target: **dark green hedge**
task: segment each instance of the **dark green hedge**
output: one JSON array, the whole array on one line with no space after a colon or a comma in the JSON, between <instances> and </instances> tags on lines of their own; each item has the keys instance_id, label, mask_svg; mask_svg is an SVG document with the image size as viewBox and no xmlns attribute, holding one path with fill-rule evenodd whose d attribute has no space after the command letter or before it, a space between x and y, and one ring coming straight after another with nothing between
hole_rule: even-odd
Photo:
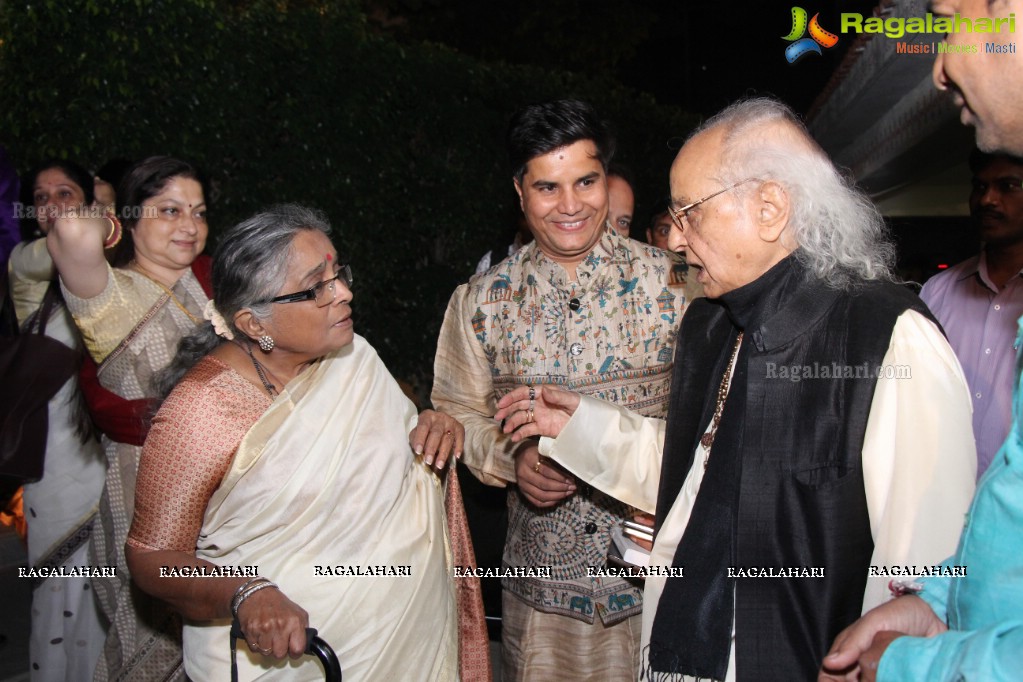
<instances>
[{"instance_id":1,"label":"dark green hedge","mask_svg":"<svg viewBox=\"0 0 1023 682\"><path fill-rule=\"evenodd\" d=\"M449 293L508 227L514 198L503 146L506 119L522 103L573 95L595 102L619 130L620 158L632 167L640 182L640 199L652 200L666 189L666 171L674 153L667 142L690 129L693 119L604 79L519 66L481 63L439 45L404 45L370 33L354 2L321 3L112 0L71 3L48 0L0 4L0 89L5 99L0 115L0 140L24 170L46 156L70 157L94 168L108 158L166 153L196 160L211 176L211 225L213 233L270 203L297 200L325 210L336 228L338 247L351 258L356 275L356 328L371 340L397 375L409 379L423 395L428 389L437 332Z\"/></svg>"}]
</instances>

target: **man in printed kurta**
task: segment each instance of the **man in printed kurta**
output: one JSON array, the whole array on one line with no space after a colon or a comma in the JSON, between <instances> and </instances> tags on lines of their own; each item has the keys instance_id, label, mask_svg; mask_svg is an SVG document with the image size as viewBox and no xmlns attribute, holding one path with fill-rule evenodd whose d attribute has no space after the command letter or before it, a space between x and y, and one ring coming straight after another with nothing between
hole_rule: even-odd
<instances>
[{"instance_id":1,"label":"man in printed kurta","mask_svg":"<svg viewBox=\"0 0 1023 682\"><path fill-rule=\"evenodd\" d=\"M509 529L504 552L504 567L551 567L550 577L505 577L503 581L503 651L505 679L635 679L638 658L641 585L621 579L589 576L588 568L605 566L611 529L636 510L571 478L553 463L539 457L536 441L514 446L492 418L499 397L519 385L557 385L615 402L646 416L665 416L675 333L690 292L667 287L672 263L663 251L619 236L608 224L606 169L614 147L605 128L588 105L575 101L560 101L525 108L513 118L508 138L514 181L534 242L458 288L451 298L438 343L433 400L436 407L457 417L466 427L465 463L484 484L518 486L508 495Z\"/></svg>"}]
</instances>

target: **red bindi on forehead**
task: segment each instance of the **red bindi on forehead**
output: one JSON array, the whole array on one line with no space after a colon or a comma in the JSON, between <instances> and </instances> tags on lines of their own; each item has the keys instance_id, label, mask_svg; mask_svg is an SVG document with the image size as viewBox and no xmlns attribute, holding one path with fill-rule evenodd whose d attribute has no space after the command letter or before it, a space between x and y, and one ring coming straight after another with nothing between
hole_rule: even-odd
<instances>
[{"instance_id":1,"label":"red bindi on forehead","mask_svg":"<svg viewBox=\"0 0 1023 682\"><path fill-rule=\"evenodd\" d=\"M332 256L330 253L326 253L328 254L325 254L326 261L330 262L331 260L332 262Z\"/></svg>"}]
</instances>

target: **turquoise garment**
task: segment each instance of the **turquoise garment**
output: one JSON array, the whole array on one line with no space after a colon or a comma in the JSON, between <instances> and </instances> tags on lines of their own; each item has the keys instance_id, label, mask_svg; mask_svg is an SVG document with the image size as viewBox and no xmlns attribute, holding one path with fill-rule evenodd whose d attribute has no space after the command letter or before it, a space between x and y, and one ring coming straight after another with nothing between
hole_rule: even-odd
<instances>
[{"instance_id":1,"label":"turquoise garment","mask_svg":"<svg viewBox=\"0 0 1023 682\"><path fill-rule=\"evenodd\" d=\"M1018 380L1014 388L1013 423L1007 439L979 483L955 554L944 565L966 566L966 577L923 578L924 590L920 595L949 626L949 632L932 638L902 637L892 642L881 660L877 678L879 682L902 680L977 680L990 681L1023 679L1023 396L1020 389L1023 355L1018 353L1015 372ZM1023 318L1019 319L1015 347L1018 351L1023 343Z\"/></svg>"}]
</instances>

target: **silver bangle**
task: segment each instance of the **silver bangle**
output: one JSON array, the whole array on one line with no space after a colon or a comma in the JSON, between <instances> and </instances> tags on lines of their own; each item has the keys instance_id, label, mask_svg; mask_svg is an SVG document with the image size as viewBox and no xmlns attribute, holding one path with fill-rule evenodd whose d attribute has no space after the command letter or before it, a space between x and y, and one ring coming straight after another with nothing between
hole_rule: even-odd
<instances>
[{"instance_id":1,"label":"silver bangle","mask_svg":"<svg viewBox=\"0 0 1023 682\"><path fill-rule=\"evenodd\" d=\"M266 580L260 576L255 576L257 577L251 578L240 585L234 592L230 603L232 612L236 611L236 601L244 590L252 584Z\"/></svg>"},{"instance_id":2,"label":"silver bangle","mask_svg":"<svg viewBox=\"0 0 1023 682\"><path fill-rule=\"evenodd\" d=\"M268 580L260 576L257 576L246 581L237 588L232 597L230 604L232 614L236 614L237 609L242 593L249 587L254 584L263 582Z\"/></svg>"},{"instance_id":3,"label":"silver bangle","mask_svg":"<svg viewBox=\"0 0 1023 682\"><path fill-rule=\"evenodd\" d=\"M232 604L232 615L234 618L238 618L238 611L243 602L254 593L266 588L277 588L278 586L273 582L264 579L264 581L254 584L241 593Z\"/></svg>"}]
</instances>

